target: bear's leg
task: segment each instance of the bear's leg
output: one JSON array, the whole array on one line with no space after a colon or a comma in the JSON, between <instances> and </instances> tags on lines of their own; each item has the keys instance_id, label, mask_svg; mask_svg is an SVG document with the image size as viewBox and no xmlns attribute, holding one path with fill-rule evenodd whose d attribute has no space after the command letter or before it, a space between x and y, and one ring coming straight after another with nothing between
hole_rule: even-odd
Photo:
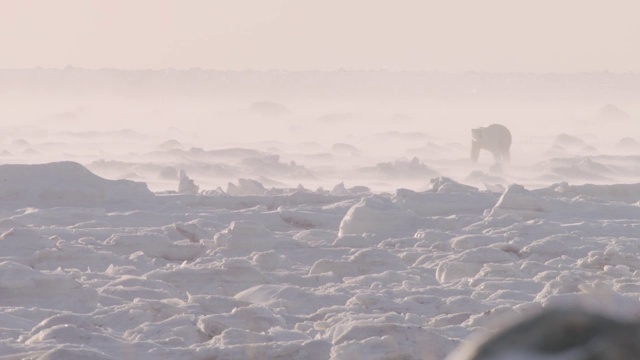
<instances>
[{"instance_id":1,"label":"bear's leg","mask_svg":"<svg viewBox=\"0 0 640 360\"><path fill-rule=\"evenodd\" d=\"M498 151L492 151L493 156L496 163L500 163L502 159L502 154Z\"/></svg>"},{"instance_id":2,"label":"bear's leg","mask_svg":"<svg viewBox=\"0 0 640 360\"><path fill-rule=\"evenodd\" d=\"M471 160L473 163L477 163L478 161L480 149L480 147L477 143L473 142L472 141L471 154Z\"/></svg>"},{"instance_id":3,"label":"bear's leg","mask_svg":"<svg viewBox=\"0 0 640 360\"><path fill-rule=\"evenodd\" d=\"M510 162L510 151L508 148L507 150L503 152L502 156L505 162Z\"/></svg>"}]
</instances>

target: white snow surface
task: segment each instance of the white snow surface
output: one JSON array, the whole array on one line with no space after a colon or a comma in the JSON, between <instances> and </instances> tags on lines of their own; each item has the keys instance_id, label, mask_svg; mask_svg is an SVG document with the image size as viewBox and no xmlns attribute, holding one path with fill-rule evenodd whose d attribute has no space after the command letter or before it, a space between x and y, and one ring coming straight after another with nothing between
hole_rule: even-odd
<instances>
[{"instance_id":1,"label":"white snow surface","mask_svg":"<svg viewBox=\"0 0 640 360\"><path fill-rule=\"evenodd\" d=\"M452 158L377 155L363 150L341 155L320 144L263 144L182 150L185 140L165 142L177 146L149 152L143 146L164 143L141 135L138 152L109 153L109 134L95 135L96 144L73 142L53 145L35 134L22 143L4 136L1 145L11 150L0 167L0 360L17 359L374 359L443 359L471 336L551 306L580 306L627 319L640 319L640 164L636 155L615 150L588 155L541 155L533 160L515 156L512 164L468 163L466 148L432 143L433 148L449 146ZM14 146L26 143L45 156L15 155ZM552 147L552 136L540 148Z\"/></svg>"}]
</instances>

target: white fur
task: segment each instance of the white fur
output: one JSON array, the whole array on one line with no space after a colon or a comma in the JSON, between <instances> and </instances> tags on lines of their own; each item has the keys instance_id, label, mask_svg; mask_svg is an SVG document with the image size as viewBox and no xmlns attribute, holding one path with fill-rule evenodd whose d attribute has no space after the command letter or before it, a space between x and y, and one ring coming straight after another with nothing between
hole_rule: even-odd
<instances>
[{"instance_id":1,"label":"white fur","mask_svg":"<svg viewBox=\"0 0 640 360\"><path fill-rule=\"evenodd\" d=\"M480 150L483 149L487 150L492 153L496 162L506 161L506 162L510 161L510 148L512 139L510 131L504 126L500 124L492 124L488 126L472 129L472 136L471 159L474 163L478 161Z\"/></svg>"}]
</instances>

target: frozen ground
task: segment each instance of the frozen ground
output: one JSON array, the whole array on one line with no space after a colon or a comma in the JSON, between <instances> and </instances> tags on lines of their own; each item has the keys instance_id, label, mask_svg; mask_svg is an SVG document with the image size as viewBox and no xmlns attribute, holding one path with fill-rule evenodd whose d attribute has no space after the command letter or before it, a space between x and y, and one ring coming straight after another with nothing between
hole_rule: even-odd
<instances>
[{"instance_id":1,"label":"frozen ground","mask_svg":"<svg viewBox=\"0 0 640 360\"><path fill-rule=\"evenodd\" d=\"M204 114L202 100L183 100L177 105L112 106L95 101L82 108L65 107L65 101L45 101L25 116L18 101L6 101L2 115L17 122L31 119L38 126L6 126L0 139L0 359L442 359L473 333L554 305L582 306L624 319L640 318L640 137L633 118L621 117L604 103L575 106L584 113L557 125L552 117L540 123L528 121L553 107L562 118L575 104L506 104L503 115L523 114L522 124L509 115L483 122L466 116L483 108L468 102L441 107L436 118L416 112L418 101L393 109L372 102L370 112L363 112L367 104L246 101ZM476 166L469 163L470 127L503 122L514 132L513 163L496 166L485 152ZM145 130L126 126L128 118L159 118ZM185 130L165 127L163 118L185 116ZM206 118L212 121L200 131L197 126ZM622 107L633 113L633 102ZM94 130L89 121L104 125Z\"/></svg>"},{"instance_id":2,"label":"frozen ground","mask_svg":"<svg viewBox=\"0 0 640 360\"><path fill-rule=\"evenodd\" d=\"M610 144L616 155L552 156L529 165L510 164L497 169L487 161L474 170L465 158L464 145L451 146L449 156L461 159L444 161L394 159L367 166L367 154L348 144L326 148L319 144L279 144L296 150L276 150L275 144L217 149L194 149L173 141L144 149L145 135L136 142L141 150L110 161L106 150L98 155L81 152L82 146L117 150L114 138L124 142L136 133L73 135L54 145L32 135L5 141L6 162L37 163L40 157L70 157L80 162L57 162L38 165L10 164L0 165L0 241L2 245L0 268L0 359L156 359L161 358L224 359L395 359L400 358L441 359L470 334L500 319L532 313L549 304L578 303L629 317L640 315L640 242L640 185L630 183L638 172L640 158ZM109 178L128 178L153 184L153 193L141 182L102 179L87 169ZM404 136L424 140L422 135L386 134L387 141ZM180 167L186 170L181 183L185 193L177 193ZM397 182L415 186L386 191ZM584 182L613 183L608 185L579 185ZM426 146L437 149L443 145L426 141ZM549 138L551 149L559 139ZM237 178L229 184L220 179Z\"/></svg>"}]
</instances>

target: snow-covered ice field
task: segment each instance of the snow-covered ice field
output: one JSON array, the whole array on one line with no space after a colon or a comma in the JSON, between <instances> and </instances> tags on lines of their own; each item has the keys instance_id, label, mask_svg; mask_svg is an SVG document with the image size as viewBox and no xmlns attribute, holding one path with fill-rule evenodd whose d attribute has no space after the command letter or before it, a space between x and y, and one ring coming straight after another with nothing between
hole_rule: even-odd
<instances>
[{"instance_id":1,"label":"snow-covered ice field","mask_svg":"<svg viewBox=\"0 0 640 360\"><path fill-rule=\"evenodd\" d=\"M420 111L421 101L353 101L289 99L277 102L250 100L217 101L209 107L206 99L128 100L98 97L76 103L77 98L51 99L38 93L39 106L26 109L30 98L22 94L3 97L3 118L7 120L0 137L0 359L442 359L471 335L551 306L580 306L619 318L640 319L640 128L632 114L639 106L623 96L619 107L605 103L466 101L426 102ZM488 152L481 153L479 164L469 162L470 128L496 122L509 126L513 131L512 163L496 165ZM126 126L135 119L143 119L144 127Z\"/></svg>"}]
</instances>

